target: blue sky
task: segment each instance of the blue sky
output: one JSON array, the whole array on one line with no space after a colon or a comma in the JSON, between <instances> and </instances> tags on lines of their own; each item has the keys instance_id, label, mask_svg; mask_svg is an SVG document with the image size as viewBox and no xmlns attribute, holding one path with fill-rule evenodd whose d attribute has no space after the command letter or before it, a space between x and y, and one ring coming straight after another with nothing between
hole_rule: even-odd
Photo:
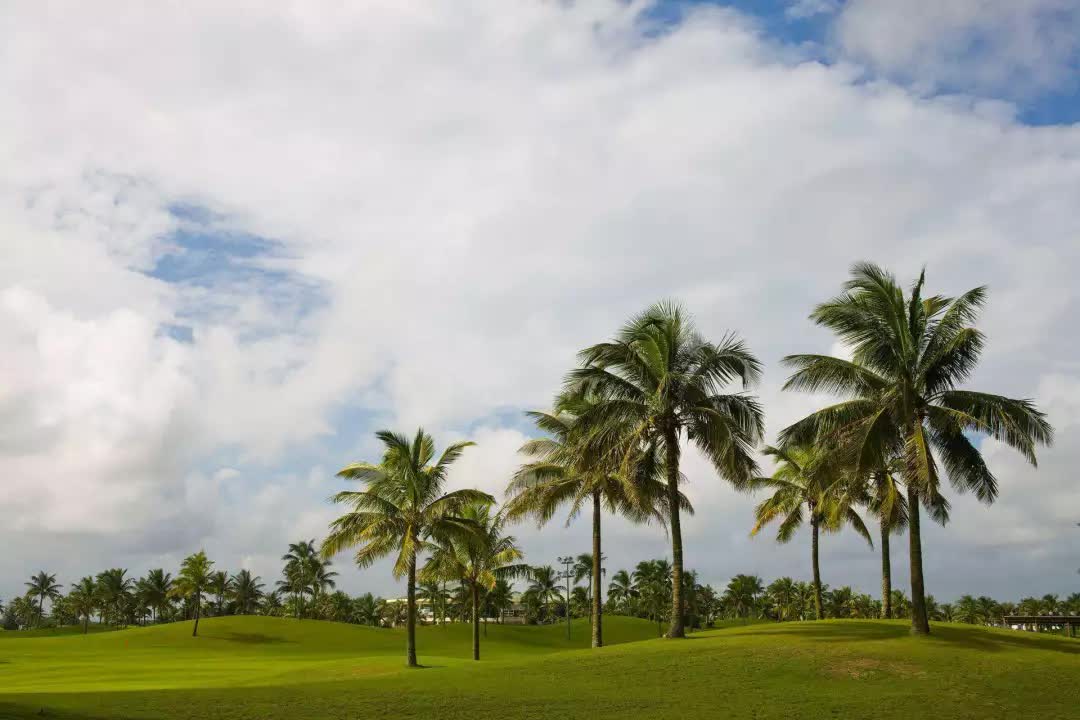
<instances>
[{"instance_id":1,"label":"blue sky","mask_svg":"<svg viewBox=\"0 0 1080 720\"><path fill-rule=\"evenodd\" d=\"M1037 399L1058 426L1060 441L1034 470L990 440L982 443L1003 485L1002 501L990 509L958 496L953 524L928 530L928 574L936 595L1071 592L1080 538L1068 508L1080 500L1070 470L1080 458L1080 345L1064 328L1080 309L1077 290L1080 172L1080 96L1075 78L1080 20L1054 0L951 4L886 2L540 3L518 7L475 0L457 14L416 0L415 6L265 8L257 21L213 3L193 3L186 14L145 12L125 24L104 22L107 48L86 41L79 13L62 19L22 9L20 38L0 78L13 92L0 103L0 133L13 139L0 175L0 302L1 420L14 430L0 444L0 472L14 484L0 506L13 521L0 537L13 551L0 564L0 597L43 566L70 578L120 563L139 574L203 546L224 568L248 567L272 580L286 543L325 533L337 467L377 456L374 429L427 427L439 441L477 440L451 481L500 492L519 460L514 451L532 432L521 411L547 404L579 348L610 336L627 317L661 297L679 298L709 336L738 331L767 367L760 394L771 434L827 399L781 393L785 353L844 351L805 318L812 304L836 292L851 261L877 259L907 279L927 265L932 290L953 293L987 282L993 292L982 323L991 340L976 382L987 389ZM689 451L686 470L699 515L687 523L689 563L714 585L739 572L805 577L804 546L747 537L754 500L721 485L702 458ZM826 539L826 581L875 591L878 559L854 537ZM669 552L662 532L609 520L610 563L619 567ZM587 527L518 530L532 563L585 550ZM385 564L360 573L339 558L345 590L396 593ZM49 38L58 53L41 58L32 38ZM893 541L898 583L904 580L902 542Z\"/></svg>"}]
</instances>

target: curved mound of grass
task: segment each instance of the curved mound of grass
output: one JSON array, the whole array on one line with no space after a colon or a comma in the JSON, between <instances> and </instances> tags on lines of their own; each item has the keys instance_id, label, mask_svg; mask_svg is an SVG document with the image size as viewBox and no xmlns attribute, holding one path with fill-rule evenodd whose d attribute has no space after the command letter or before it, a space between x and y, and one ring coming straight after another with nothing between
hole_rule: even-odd
<instances>
[{"instance_id":1,"label":"curved mound of grass","mask_svg":"<svg viewBox=\"0 0 1080 720\"><path fill-rule=\"evenodd\" d=\"M399 631L263 618L224 618L206 622L206 636L191 640L189 625L166 626L79 638L44 638L0 646L0 717L44 716L83 720L94 718L350 718L365 717L507 719L521 717L602 718L815 718L1075 718L1080 702L1080 641L956 625L935 625L931 638L912 638L904 621L842 621L742 625L696 634L686 641L652 640L619 644L597 650L569 649L560 627L490 626L482 663L468 662L468 626L420 629L419 648L428 668L411 671L403 669L403 637ZM656 625L624 618L611 618L612 639L653 636ZM576 624L574 644L587 642L586 623Z\"/></svg>"}]
</instances>

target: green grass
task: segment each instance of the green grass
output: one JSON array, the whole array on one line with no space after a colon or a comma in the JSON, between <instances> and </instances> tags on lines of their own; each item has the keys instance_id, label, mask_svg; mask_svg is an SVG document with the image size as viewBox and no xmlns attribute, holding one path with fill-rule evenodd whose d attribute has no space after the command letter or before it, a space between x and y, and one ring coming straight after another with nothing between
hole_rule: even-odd
<instances>
[{"instance_id":1,"label":"green grass","mask_svg":"<svg viewBox=\"0 0 1080 720\"><path fill-rule=\"evenodd\" d=\"M0 631L0 640L21 639L43 637L52 637L78 635L84 634L81 626L62 626L60 627L52 627L14 631ZM92 634L112 631L116 628L98 624L90 624L87 629L87 633Z\"/></svg>"},{"instance_id":2,"label":"green grass","mask_svg":"<svg viewBox=\"0 0 1080 720\"><path fill-rule=\"evenodd\" d=\"M858 621L741 625L696 634L686 641L654 640L656 625L627 618L607 618L604 631L612 645L596 652L586 648L588 623L577 622L569 644L563 627L490 626L480 664L470 661L467 625L420 629L421 670L403 668L403 632L332 623L249 617L205 620L194 640L188 623L81 636L10 639L0 644L0 717L139 718L546 718L700 717L809 718L1075 718L1080 704L1080 641L955 625L935 625L931 639L910 638L905 622Z\"/></svg>"}]
</instances>

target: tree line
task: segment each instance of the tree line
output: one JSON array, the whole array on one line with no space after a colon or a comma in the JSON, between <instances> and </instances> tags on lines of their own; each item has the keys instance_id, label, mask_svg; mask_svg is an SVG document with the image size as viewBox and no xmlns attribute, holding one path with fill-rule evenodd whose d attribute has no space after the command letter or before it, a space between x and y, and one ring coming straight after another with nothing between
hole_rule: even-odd
<instances>
[{"instance_id":1,"label":"tree line","mask_svg":"<svg viewBox=\"0 0 1080 720\"><path fill-rule=\"evenodd\" d=\"M494 497L477 489L445 490L447 470L474 443L458 441L437 454L434 439L421 428L411 436L384 429L375 434L385 449L379 462L356 462L337 473L360 488L338 492L332 501L346 507L315 554L324 562L350 548L359 568L392 556L394 577L406 580L407 664L416 665L417 590L430 583L457 582L466 589L473 625L473 657L479 658L481 602L499 583L525 577L537 582L507 526L529 518L541 527L562 513L568 523L585 512L593 525L588 597L593 647L602 646L602 521L608 514L662 527L671 544L670 590L652 612L671 638L684 637L697 591L693 575L685 568L681 521L693 508L681 462L686 448L693 445L709 462L718 477L740 491L772 493L756 508L752 534L775 522L778 542L788 542L800 526L809 525L813 618L826 617L838 591L827 592L818 560L822 537L850 527L881 552L882 576L879 616L894 617L890 537L907 532L911 586L905 608L915 634L928 634L931 614L923 575L922 514L944 525L951 511L944 484L991 504L997 497L997 480L981 455L979 438L992 438L1015 449L1034 466L1036 447L1051 445L1054 431L1034 402L962 388L976 367L986 339L974 324L987 295L983 286L954 297L926 293L924 272L906 290L884 268L859 262L837 296L814 307L809 319L834 333L851 357L799 353L782 359L791 372L784 390L835 395L836 401L781 430L764 453L776 462L772 475L761 474L756 458L764 437L764 409L751 391L761 378L762 364L738 335L726 332L716 343L705 338L679 304L662 301L630 320L609 340L583 349L548 409L528 412L541 435L520 448L527 460L508 482L506 504L496 509ZM210 569L195 555L184 584L197 623ZM539 603L547 610L555 598Z\"/></svg>"}]
</instances>

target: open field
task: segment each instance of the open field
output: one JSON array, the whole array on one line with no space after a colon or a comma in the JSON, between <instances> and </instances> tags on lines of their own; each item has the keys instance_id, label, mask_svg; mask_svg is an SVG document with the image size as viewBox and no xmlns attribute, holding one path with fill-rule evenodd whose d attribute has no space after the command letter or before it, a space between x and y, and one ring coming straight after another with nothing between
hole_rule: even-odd
<instances>
[{"instance_id":1,"label":"open field","mask_svg":"<svg viewBox=\"0 0 1080 720\"><path fill-rule=\"evenodd\" d=\"M932 711L935 718L1075 718L1080 702L1080 641L953 625L937 625L931 639L910 638L906 622L836 621L739 626L700 633L685 641L654 640L655 624L611 617L604 629L614 644L599 651L583 650L587 628L579 621L569 646L560 627L491 626L481 663L470 662L467 625L420 629L421 670L404 669L402 632L331 623L252 617L205 619L198 638L191 638L189 623L74 637L10 639L0 645L0 717L126 718L500 718L752 717L761 718L828 717L915 718Z\"/></svg>"}]
</instances>

